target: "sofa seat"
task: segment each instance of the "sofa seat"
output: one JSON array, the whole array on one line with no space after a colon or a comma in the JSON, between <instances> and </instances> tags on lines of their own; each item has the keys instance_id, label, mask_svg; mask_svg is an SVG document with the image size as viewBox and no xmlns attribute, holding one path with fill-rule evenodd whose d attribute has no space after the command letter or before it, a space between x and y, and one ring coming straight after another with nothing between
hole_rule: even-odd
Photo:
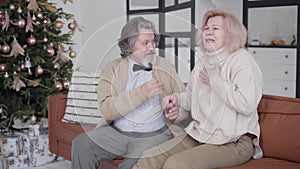
<instances>
[{"instance_id":1,"label":"sofa seat","mask_svg":"<svg viewBox=\"0 0 300 169\"><path fill-rule=\"evenodd\" d=\"M242 165L228 168L221 168L224 169L300 169L300 163L288 161L286 160L277 159L273 158L267 158L265 157L261 159L252 159L246 163Z\"/></svg>"}]
</instances>

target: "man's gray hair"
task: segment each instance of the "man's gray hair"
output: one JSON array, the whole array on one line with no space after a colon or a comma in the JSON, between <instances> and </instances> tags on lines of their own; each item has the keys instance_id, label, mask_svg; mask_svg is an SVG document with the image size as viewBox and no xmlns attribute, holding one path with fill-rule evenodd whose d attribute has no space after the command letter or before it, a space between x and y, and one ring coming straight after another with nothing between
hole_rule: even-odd
<instances>
[{"instance_id":1,"label":"man's gray hair","mask_svg":"<svg viewBox=\"0 0 300 169\"><path fill-rule=\"evenodd\" d=\"M129 21L127 23L123 28L121 32L121 36L118 42L121 52L121 56L124 58L131 54L132 53L132 49L136 40L140 33L140 30L141 28L148 29L152 30L154 32L155 40L156 45L157 45L160 39L160 37L156 30L155 25L149 20L147 20L142 17L136 17L134 18L133 18Z\"/></svg>"}]
</instances>

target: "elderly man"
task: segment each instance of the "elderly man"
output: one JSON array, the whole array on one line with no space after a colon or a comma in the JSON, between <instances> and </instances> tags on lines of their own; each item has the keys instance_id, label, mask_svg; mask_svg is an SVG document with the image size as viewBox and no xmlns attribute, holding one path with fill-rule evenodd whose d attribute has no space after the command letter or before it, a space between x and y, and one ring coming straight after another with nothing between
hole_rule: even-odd
<instances>
[{"instance_id":1,"label":"elderly man","mask_svg":"<svg viewBox=\"0 0 300 169\"><path fill-rule=\"evenodd\" d=\"M98 101L99 109L106 120L112 122L107 125L95 128L94 130L82 134L75 138L72 145L72 169L96 169L101 161L113 159L121 155L125 155L125 159L118 167L122 169L131 169L145 150L173 138L173 135L168 126L175 120L173 114L178 113L184 114L185 113L176 107L164 114L161 104L162 98L167 95L185 90L173 66L165 59L154 54L155 50L160 38L152 22L141 17L137 17L132 19L123 27L118 45L121 51L121 57L112 61L105 66L101 73L98 88Z\"/></svg>"}]
</instances>

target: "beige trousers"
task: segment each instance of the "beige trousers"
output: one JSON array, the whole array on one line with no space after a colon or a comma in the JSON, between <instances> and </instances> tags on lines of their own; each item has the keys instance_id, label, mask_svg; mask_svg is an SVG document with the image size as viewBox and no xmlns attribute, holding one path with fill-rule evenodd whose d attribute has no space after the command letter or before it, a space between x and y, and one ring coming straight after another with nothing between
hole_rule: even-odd
<instances>
[{"instance_id":1,"label":"beige trousers","mask_svg":"<svg viewBox=\"0 0 300 169\"><path fill-rule=\"evenodd\" d=\"M254 149L251 137L246 136L242 136L238 141L221 145L202 144L192 138L188 135L183 135L172 139L158 146L152 148L144 152L142 158L138 162L132 169L212 169L224 167L229 167L239 165L248 161L252 157Z\"/></svg>"}]
</instances>

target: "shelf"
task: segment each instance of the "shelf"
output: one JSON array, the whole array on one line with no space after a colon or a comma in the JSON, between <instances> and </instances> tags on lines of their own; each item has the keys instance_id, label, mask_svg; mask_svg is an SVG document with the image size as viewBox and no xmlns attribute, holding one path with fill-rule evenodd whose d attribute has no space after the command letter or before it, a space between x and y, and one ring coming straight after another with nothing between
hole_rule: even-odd
<instances>
[{"instance_id":1,"label":"shelf","mask_svg":"<svg viewBox=\"0 0 300 169\"><path fill-rule=\"evenodd\" d=\"M247 47L251 47L266 48L297 48L297 45L247 45Z\"/></svg>"}]
</instances>

